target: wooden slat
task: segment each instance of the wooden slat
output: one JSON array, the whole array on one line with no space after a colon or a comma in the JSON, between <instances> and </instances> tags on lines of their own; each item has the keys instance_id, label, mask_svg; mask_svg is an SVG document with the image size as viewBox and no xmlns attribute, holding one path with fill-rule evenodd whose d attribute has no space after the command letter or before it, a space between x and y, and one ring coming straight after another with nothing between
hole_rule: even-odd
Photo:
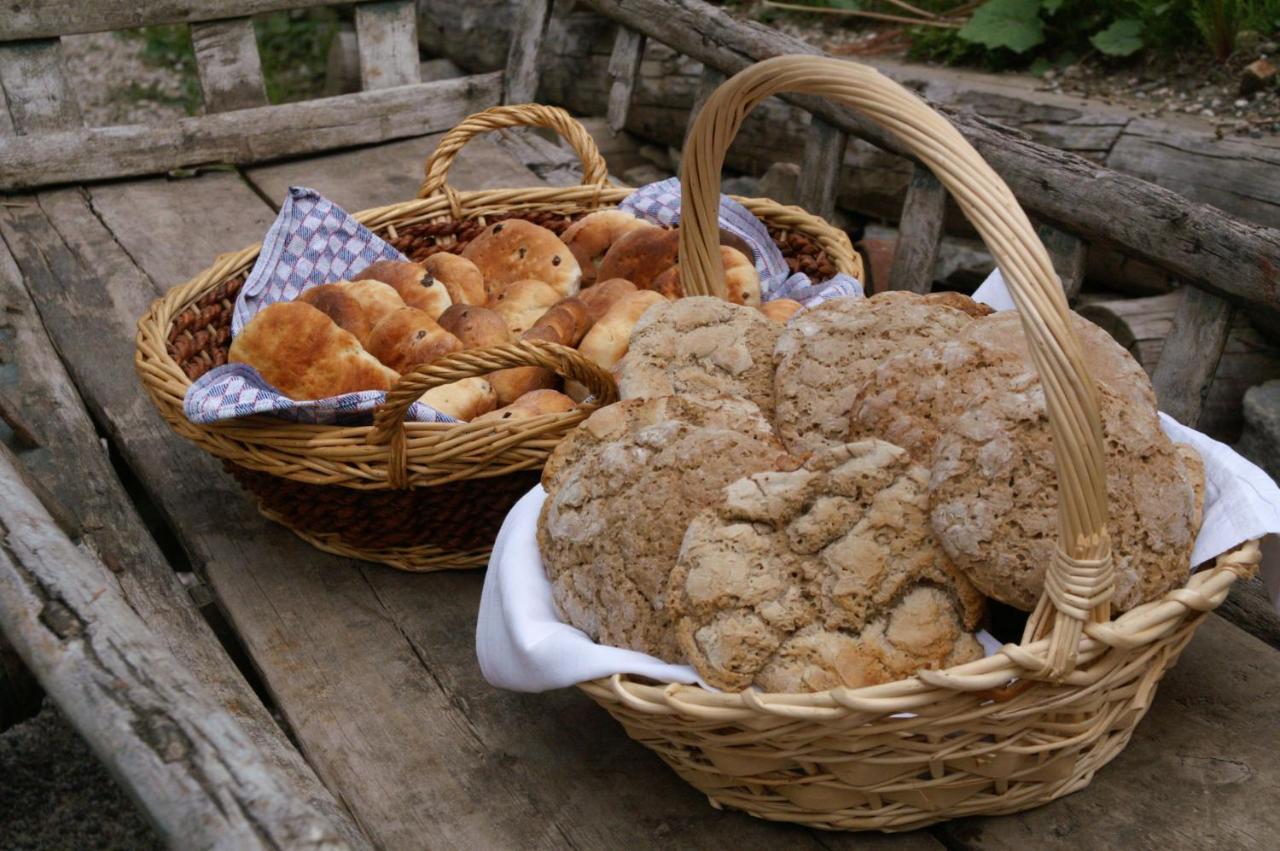
<instances>
[{"instance_id":1,"label":"wooden slat","mask_svg":"<svg viewBox=\"0 0 1280 851\"><path fill-rule=\"evenodd\" d=\"M1234 310L1231 304L1216 295L1189 287L1174 317L1173 325L1152 375L1152 379L1160 408L1178 421L1194 427L1198 423L1205 397L1228 339Z\"/></svg>"},{"instance_id":2,"label":"wooden slat","mask_svg":"<svg viewBox=\"0 0 1280 851\"><path fill-rule=\"evenodd\" d=\"M644 53L645 37L634 31L626 28L619 28L615 40L608 68L610 86L607 110L608 125L616 133L625 128L633 92Z\"/></svg>"},{"instance_id":3,"label":"wooden slat","mask_svg":"<svg viewBox=\"0 0 1280 851\"><path fill-rule=\"evenodd\" d=\"M239 848L352 847L339 831L311 812L309 804L278 778L234 716L170 652L116 589L106 566L71 541L25 485L12 453L0 446L0 530L5 544L0 550L0 625L60 710L174 846Z\"/></svg>"},{"instance_id":4,"label":"wooden slat","mask_svg":"<svg viewBox=\"0 0 1280 851\"><path fill-rule=\"evenodd\" d=\"M1059 277L1065 294L1069 302L1074 302L1080 294L1083 283L1087 257L1087 246L1083 241L1071 234L1048 225L1043 224L1037 227L1037 233L1050 255L1055 269Z\"/></svg>"},{"instance_id":5,"label":"wooden slat","mask_svg":"<svg viewBox=\"0 0 1280 851\"><path fill-rule=\"evenodd\" d=\"M0 82L9 113L9 123L17 134L32 134L75 127L81 123L79 107L66 79L60 39L50 39L21 44L0 45Z\"/></svg>"},{"instance_id":6,"label":"wooden slat","mask_svg":"<svg viewBox=\"0 0 1280 851\"><path fill-rule=\"evenodd\" d=\"M0 42L127 29L151 25L215 20L233 17L245 17L273 11L328 6L333 5L332 0L165 0L158 2L143 0L12 0L4 5L4 15L0 16Z\"/></svg>"},{"instance_id":7,"label":"wooden slat","mask_svg":"<svg viewBox=\"0 0 1280 851\"><path fill-rule=\"evenodd\" d=\"M414 84L420 82L420 65L414 0L387 0L383 2L364 3L356 7L355 17L362 89L367 91Z\"/></svg>"},{"instance_id":8,"label":"wooden slat","mask_svg":"<svg viewBox=\"0 0 1280 851\"><path fill-rule=\"evenodd\" d=\"M506 67L504 103L513 104L527 103L536 101L538 79L538 62L541 45L550 17L553 0L524 0L518 7L512 27L512 37Z\"/></svg>"},{"instance_id":9,"label":"wooden slat","mask_svg":"<svg viewBox=\"0 0 1280 851\"><path fill-rule=\"evenodd\" d=\"M841 167L848 138L846 134L832 126L822 119L814 116L810 123L797 189L799 206L830 222L834 214Z\"/></svg>"},{"instance_id":10,"label":"wooden slat","mask_svg":"<svg viewBox=\"0 0 1280 851\"><path fill-rule=\"evenodd\" d=\"M948 112L948 118L1009 185L1027 211L1048 221L1069 223L1073 232L1091 243L1104 243L1170 271L1179 279L1205 287L1238 301L1272 305L1280 303L1280 281L1273 270L1280 267L1280 231L1246 223L1207 205L1189 203L1175 193L1132 176L1113 171L1083 157L1053 149L1005 131L989 121L957 111ZM741 20L700 0L581 0L585 5L696 60L733 73L761 59L782 54L822 54L818 47L750 20ZM906 151L893 135L847 107L811 96L789 95L785 99L819 115L838 128L896 154Z\"/></svg>"},{"instance_id":11,"label":"wooden slat","mask_svg":"<svg viewBox=\"0 0 1280 851\"><path fill-rule=\"evenodd\" d=\"M945 188L925 166L917 166L913 171L903 208L889 285L890 289L926 293L932 288L934 271L942 237L947 194Z\"/></svg>"},{"instance_id":12,"label":"wooden slat","mask_svg":"<svg viewBox=\"0 0 1280 851\"><path fill-rule=\"evenodd\" d=\"M0 137L0 190L153 173L175 168L220 162L243 164L266 161L286 156L447 130L465 117L498 101L503 75L498 72L397 88L184 119L165 125L136 125L44 134L37 137Z\"/></svg>"},{"instance_id":13,"label":"wooden slat","mask_svg":"<svg viewBox=\"0 0 1280 851\"><path fill-rule=\"evenodd\" d=\"M711 66L705 64L700 74L694 102L690 109L685 130L685 141L699 113L717 87L727 79L726 74Z\"/></svg>"},{"instance_id":14,"label":"wooden slat","mask_svg":"<svg viewBox=\"0 0 1280 851\"><path fill-rule=\"evenodd\" d=\"M260 58L252 23L248 17L192 24L191 31L198 73L207 112L218 112L264 106L268 103Z\"/></svg>"}]
</instances>

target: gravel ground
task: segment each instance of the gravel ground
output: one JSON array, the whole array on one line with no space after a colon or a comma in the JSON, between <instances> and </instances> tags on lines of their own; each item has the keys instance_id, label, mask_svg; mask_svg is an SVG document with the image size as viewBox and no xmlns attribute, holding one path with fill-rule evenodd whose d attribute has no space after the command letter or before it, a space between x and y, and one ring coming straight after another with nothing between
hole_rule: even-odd
<instances>
[{"instance_id":1,"label":"gravel ground","mask_svg":"<svg viewBox=\"0 0 1280 851\"><path fill-rule=\"evenodd\" d=\"M112 33L65 36L62 41L70 84L76 95L86 122L90 127L137 123L162 123L188 115L183 103L183 77L176 69L156 66L143 61L143 40Z\"/></svg>"},{"instance_id":2,"label":"gravel ground","mask_svg":"<svg viewBox=\"0 0 1280 851\"><path fill-rule=\"evenodd\" d=\"M78 851L89 848L104 851L147 851L164 847L134 805L48 700L42 713L0 735L0 849L11 851Z\"/></svg>"}]
</instances>

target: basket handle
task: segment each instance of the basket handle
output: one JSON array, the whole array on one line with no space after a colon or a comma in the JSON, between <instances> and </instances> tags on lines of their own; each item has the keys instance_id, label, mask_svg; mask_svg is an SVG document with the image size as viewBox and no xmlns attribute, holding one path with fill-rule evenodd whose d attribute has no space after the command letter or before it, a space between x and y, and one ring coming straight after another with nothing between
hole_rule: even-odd
<instances>
[{"instance_id":1,"label":"basket handle","mask_svg":"<svg viewBox=\"0 0 1280 851\"><path fill-rule=\"evenodd\" d=\"M393 487L402 488L408 485L405 419L411 405L430 389L470 377L484 375L497 370L516 367L535 366L552 370L562 377L583 384L596 401L584 407L591 409L618 401L617 387L609 373L574 349L560 344L542 341L523 340L512 343L458 352L430 363L421 365L404 374L388 392L385 401L374 411L374 423L366 438L368 444L389 446L389 479Z\"/></svg>"},{"instance_id":2,"label":"basket handle","mask_svg":"<svg viewBox=\"0 0 1280 851\"><path fill-rule=\"evenodd\" d=\"M747 114L765 97L786 92L821 95L855 108L898 137L911 153L935 173L982 236L1009 285L1044 392L1057 463L1059 541L1046 572L1045 590L1028 624L1023 644L1050 634L1049 652L1032 674L1058 680L1073 670L1085 620L1108 622L1115 578L1106 526L1108 514L1102 432L1095 387L1084 366L1080 344L1070 324L1068 305L1045 249L1011 191L949 122L909 91L869 67L835 58L799 55L774 57L746 68L718 87L700 112L684 148L681 164L683 194L679 260L686 293L725 296L725 288L717 244L717 218L720 175L726 150Z\"/></svg>"},{"instance_id":3,"label":"basket handle","mask_svg":"<svg viewBox=\"0 0 1280 851\"><path fill-rule=\"evenodd\" d=\"M587 130L566 111L560 108L536 104L520 104L494 107L468 117L445 135L427 159L424 170L425 178L418 192L418 198L427 198L442 192L450 199L451 209L457 207L456 193L447 183L448 170L459 152L470 139L483 133L513 127L539 127L551 129L568 142L578 156L583 166L583 185L603 188L609 184L608 168L594 140Z\"/></svg>"}]
</instances>

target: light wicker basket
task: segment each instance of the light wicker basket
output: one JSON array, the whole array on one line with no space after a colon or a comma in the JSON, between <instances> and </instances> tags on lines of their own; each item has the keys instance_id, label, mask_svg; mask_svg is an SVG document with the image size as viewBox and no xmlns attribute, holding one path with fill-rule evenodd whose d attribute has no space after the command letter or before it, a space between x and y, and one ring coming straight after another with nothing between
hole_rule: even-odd
<instances>
[{"instance_id":1,"label":"light wicker basket","mask_svg":"<svg viewBox=\"0 0 1280 851\"><path fill-rule=\"evenodd\" d=\"M950 124L907 90L867 67L830 58L785 56L758 63L730 79L715 92L696 121L682 157L684 202L680 260L688 289L705 294L723 293L722 271L714 255L715 195L725 150L748 112L764 98L784 91L823 95L854 107L897 135L945 184L995 255L1017 304L1046 397L1059 473L1060 549L1047 568L1046 590L1020 642L982 660L888 684L807 694L725 693L619 675L579 685L715 805L737 808L760 817L831 829L908 830L959 816L1018 812L1085 787L1097 769L1117 755L1150 705L1155 688L1207 612L1222 602L1235 578L1253 573L1259 558L1258 541L1246 543L1193 575L1186 586L1111 620L1109 602L1113 589L1101 430L1095 394L1068 319L1068 306L1046 252L1009 189Z\"/></svg>"},{"instance_id":2,"label":"light wicker basket","mask_svg":"<svg viewBox=\"0 0 1280 851\"><path fill-rule=\"evenodd\" d=\"M289 527L320 549L413 571L483 566L503 516L536 481L542 465L561 438L599 405L617 399L611 377L570 348L531 342L459 353L403 376L370 426L349 427L297 424L262 415L208 426L191 423L183 414L183 398L196 376L225 361L234 294L258 256L261 245L219 257L212 267L158 299L139 323L135 364L147 392L173 430L224 461L226 468L257 497L263 514ZM427 161L419 200L359 212L356 218L416 260L440 250L458 251L490 221L507 217L527 218L558 231L590 211L617 206L632 190L610 184L607 167L589 133L563 110L537 105L496 107L468 118L443 138ZM516 422L473 425L403 422L408 406L431 386L518 365L541 365L588 386L596 400L573 411ZM448 169L461 148L476 134L518 126L550 128L565 138L580 157L584 173L582 185L458 192L447 184ZM837 271L861 277L862 267L845 234L802 210L763 199L738 199L766 223L779 246L807 271Z\"/></svg>"}]
</instances>

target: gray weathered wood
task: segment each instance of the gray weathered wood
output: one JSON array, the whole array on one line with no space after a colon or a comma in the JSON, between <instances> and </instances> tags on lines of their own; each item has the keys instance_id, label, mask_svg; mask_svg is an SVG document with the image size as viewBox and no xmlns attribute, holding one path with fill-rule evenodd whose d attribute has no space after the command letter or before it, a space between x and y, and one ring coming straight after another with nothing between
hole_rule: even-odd
<instances>
[{"instance_id":1,"label":"gray weathered wood","mask_svg":"<svg viewBox=\"0 0 1280 851\"><path fill-rule=\"evenodd\" d=\"M192 24L191 33L197 66L206 112L217 112L263 106L268 103L260 58L252 23L249 18L233 18L224 20Z\"/></svg>"},{"instance_id":2,"label":"gray weathered wood","mask_svg":"<svg viewBox=\"0 0 1280 851\"><path fill-rule=\"evenodd\" d=\"M1280 739L1280 714L1274 710L1280 698L1280 654L1214 615L1209 616L1174 668L1162 680L1150 710L1126 748L1111 764L1101 769L1088 788L1047 805L1012 816L963 819L940 826L950 848L965 851L1020 851L1030 848L1058 851L1084 849L1233 849L1269 851L1280 833L1280 810L1273 806L1274 790L1280 781L1280 761L1275 759L1274 743Z\"/></svg>"},{"instance_id":3,"label":"gray weathered wood","mask_svg":"<svg viewBox=\"0 0 1280 851\"><path fill-rule=\"evenodd\" d=\"M701 110L715 90L727 77L724 73L709 65L704 65L698 75L696 89L692 103L689 109L683 138L687 140L688 134Z\"/></svg>"},{"instance_id":4,"label":"gray weathered wood","mask_svg":"<svg viewBox=\"0 0 1280 851\"><path fill-rule=\"evenodd\" d=\"M143 0L14 0L5 5L5 14L0 19L0 42L127 29L151 25L216 20L231 17L244 17L274 11L334 5L331 0L164 0L160 2L147 2Z\"/></svg>"},{"instance_id":5,"label":"gray weathered wood","mask_svg":"<svg viewBox=\"0 0 1280 851\"><path fill-rule=\"evenodd\" d=\"M926 293L932 289L934 271L943 233L944 218L948 195L946 189L925 166L917 166L912 176L900 220L900 231L890 275L889 289Z\"/></svg>"},{"instance_id":6,"label":"gray weathered wood","mask_svg":"<svg viewBox=\"0 0 1280 851\"><path fill-rule=\"evenodd\" d=\"M640 33L624 28L618 29L608 67L610 86L607 109L608 126L615 132L623 130L626 125L628 112L644 51L645 39Z\"/></svg>"},{"instance_id":7,"label":"gray weathered wood","mask_svg":"<svg viewBox=\"0 0 1280 851\"><path fill-rule=\"evenodd\" d=\"M11 452L0 447L0 587L0 618L7 636L64 715L137 800L160 831L174 846L242 848L351 848L340 831L315 814L269 766L235 717L174 657L115 588L106 566L70 541L23 482Z\"/></svg>"},{"instance_id":8,"label":"gray weathered wood","mask_svg":"<svg viewBox=\"0 0 1280 851\"><path fill-rule=\"evenodd\" d=\"M33 134L76 126L81 120L78 104L68 86L62 59L60 39L48 39L20 44L0 44L0 86L3 90L11 125L17 134Z\"/></svg>"},{"instance_id":9,"label":"gray weathered wood","mask_svg":"<svg viewBox=\"0 0 1280 851\"><path fill-rule=\"evenodd\" d=\"M1198 423L1204 401L1226 344L1232 323L1233 305L1215 294L1192 288L1187 291L1174 317L1172 327L1151 376L1161 409L1181 422L1194 426Z\"/></svg>"},{"instance_id":10,"label":"gray weathered wood","mask_svg":"<svg viewBox=\"0 0 1280 851\"><path fill-rule=\"evenodd\" d=\"M1083 284L1088 253L1087 247L1083 241L1071 234L1048 225L1037 225L1037 233L1050 255L1055 271L1058 275L1068 302L1074 302L1078 297Z\"/></svg>"},{"instance_id":11,"label":"gray weathered wood","mask_svg":"<svg viewBox=\"0 0 1280 851\"><path fill-rule=\"evenodd\" d=\"M465 117L498 101L502 75L496 73L247 110L181 119L168 125L135 125L41 134L37 137L0 137L0 190L153 173L181 167L223 162L245 164L266 161L286 156L388 140L449 129Z\"/></svg>"},{"instance_id":12,"label":"gray weathered wood","mask_svg":"<svg viewBox=\"0 0 1280 851\"><path fill-rule=\"evenodd\" d=\"M833 127L820 118L814 117L810 125L797 187L798 205L828 221L834 216L841 169L848 137L841 131Z\"/></svg>"},{"instance_id":13,"label":"gray weathered wood","mask_svg":"<svg viewBox=\"0 0 1280 851\"><path fill-rule=\"evenodd\" d=\"M948 117L1010 186L1026 210L1049 222L1067 227L1089 242L1103 242L1167 269L1182 279L1240 301L1264 304L1280 303L1280 287L1273 269L1280 268L1280 231L1243 222L1211 207L1190 203L1176 193L1134 177L1104 168L1087 159L1040 145L976 116L955 112ZM693 58L731 73L768 56L790 53L815 54L822 52L805 42L751 21L740 20L699 0L584 0L584 4ZM788 95L787 99L821 116L836 127L895 153L906 153L897 139L848 108L817 98Z\"/></svg>"},{"instance_id":14,"label":"gray weathered wood","mask_svg":"<svg viewBox=\"0 0 1280 851\"><path fill-rule=\"evenodd\" d=\"M550 17L553 0L526 0L518 9L513 27L506 68L504 103L513 104L529 103L536 100L538 89L538 64L541 45Z\"/></svg>"},{"instance_id":15,"label":"gray weathered wood","mask_svg":"<svg viewBox=\"0 0 1280 851\"><path fill-rule=\"evenodd\" d=\"M0 340L4 340L6 369L0 375L4 395L21 411L36 439L20 458L32 485L49 493L42 500L61 525L110 569L114 586L183 668L196 676L222 706L230 707L264 759L293 788L296 799L307 802L355 846L364 842L341 807L323 786L241 674L195 607L134 507L134 501L118 478L111 460L24 286L23 274L4 243L0 241ZM195 228L170 251L208 251L203 239L225 239L215 223L200 215L199 206L181 209L163 205L155 196L117 205L105 197L99 216L132 220L140 232L147 226L136 224L141 209L155 216L179 216L204 223L207 228ZM6 210L22 212L20 205L36 206L34 197L9 197ZM106 258L95 272L110 277L123 269ZM81 322L94 322L95 308L80 310L71 304ZM269 216L258 218L242 210L247 222L261 227ZM210 177L212 183L237 182L229 175ZM10 241L30 245L26 236L10 233ZM121 193L126 187L113 185L112 192ZM77 191L62 194L78 198Z\"/></svg>"},{"instance_id":16,"label":"gray weathered wood","mask_svg":"<svg viewBox=\"0 0 1280 851\"><path fill-rule=\"evenodd\" d=\"M420 83L420 72L414 0L385 0L381 2L364 3L356 7L355 17L362 88L366 91Z\"/></svg>"}]
</instances>

